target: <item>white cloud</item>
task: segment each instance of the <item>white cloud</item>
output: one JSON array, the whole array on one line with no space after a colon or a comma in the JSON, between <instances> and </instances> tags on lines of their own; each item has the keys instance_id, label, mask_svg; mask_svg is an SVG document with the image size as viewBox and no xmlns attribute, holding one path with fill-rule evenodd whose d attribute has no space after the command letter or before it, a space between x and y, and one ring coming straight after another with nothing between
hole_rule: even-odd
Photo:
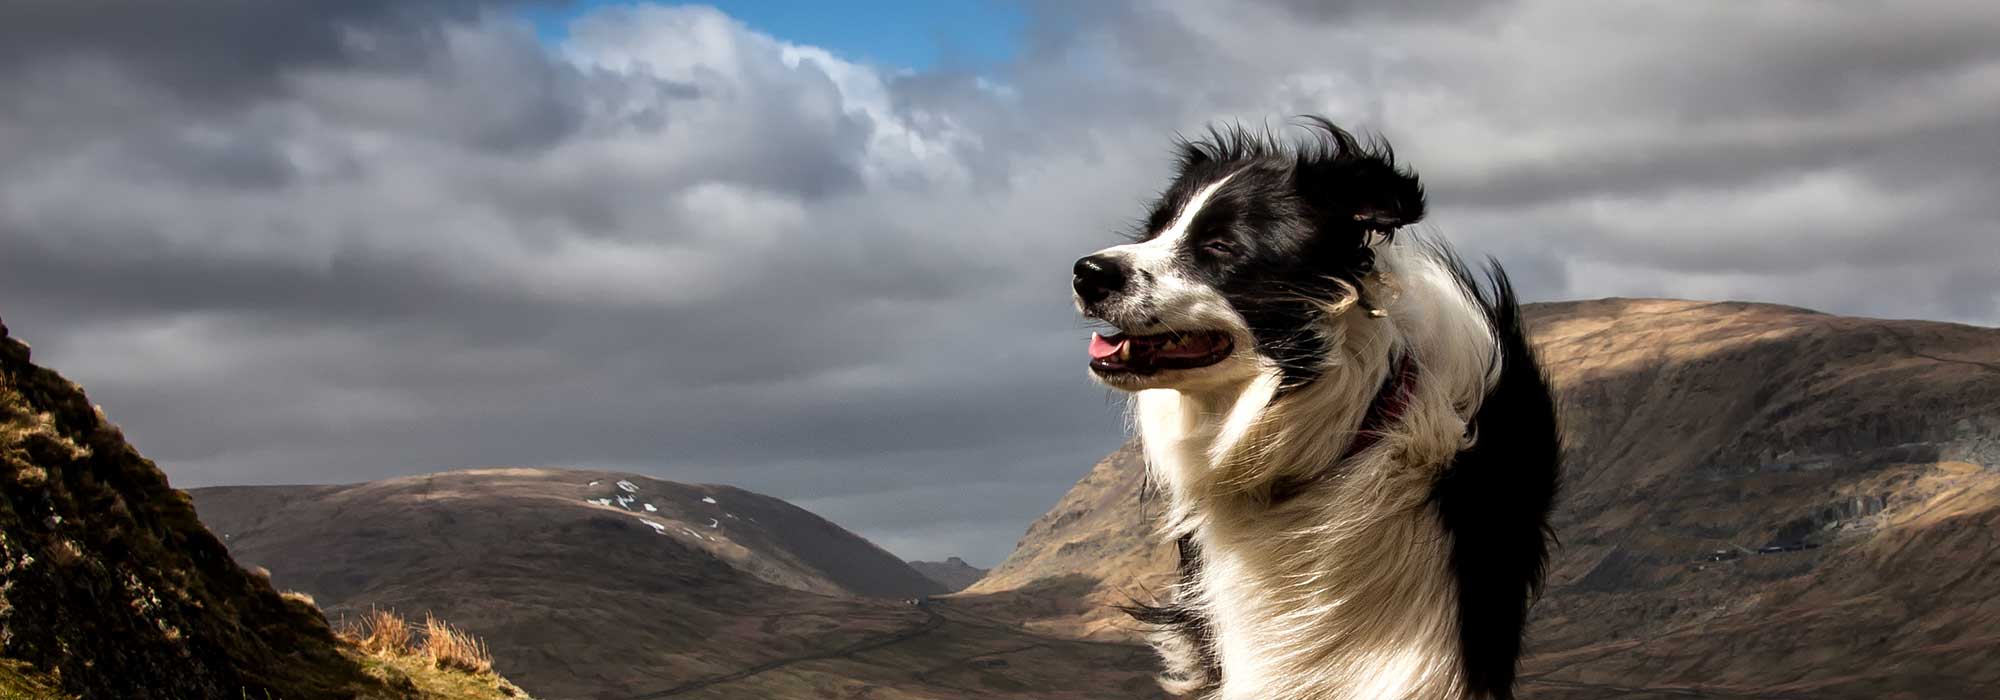
<instances>
[{"instance_id":1,"label":"white cloud","mask_svg":"<svg viewBox=\"0 0 2000 700\"><path fill-rule=\"evenodd\" d=\"M990 561L1120 433L1118 405L1081 380L1081 328L1066 303L1067 262L1114 239L1167 177L1169 138L1222 118L1273 123L1307 110L1388 135L1431 186L1434 232L1500 255L1541 298L1639 294L1784 301L1839 312L2000 322L1996 112L2000 110L2000 12L1981 4L1680 3L1640 7L1552 2L1269 6L1188 2L1037 5L1019 60L986 75L893 70L759 33L708 7L608 7L582 17L555 51L506 14L399 14L304 2L276 26L137 3L108 17L167 30L74 37L74 50L36 39L35 17L0 14L0 172L0 314L51 363L80 380L181 483L338 480L492 463L612 466L812 498L838 519L929 558L980 547Z\"/></svg>"}]
</instances>

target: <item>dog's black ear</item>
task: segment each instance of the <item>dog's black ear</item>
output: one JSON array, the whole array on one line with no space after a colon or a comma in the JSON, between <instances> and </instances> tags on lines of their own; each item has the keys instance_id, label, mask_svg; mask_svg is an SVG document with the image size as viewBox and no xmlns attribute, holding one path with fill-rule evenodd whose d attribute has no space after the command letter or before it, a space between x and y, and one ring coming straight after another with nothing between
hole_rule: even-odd
<instances>
[{"instance_id":1,"label":"dog's black ear","mask_svg":"<svg viewBox=\"0 0 2000 700\"><path fill-rule=\"evenodd\" d=\"M1293 174L1295 186L1300 197L1317 212L1324 223L1342 227L1357 225L1360 229L1387 233L1422 220L1425 213L1425 199L1422 187L1415 174L1397 166L1392 149L1380 139L1365 145L1349 133L1321 117L1305 117L1304 121L1317 139L1298 150Z\"/></svg>"}]
</instances>

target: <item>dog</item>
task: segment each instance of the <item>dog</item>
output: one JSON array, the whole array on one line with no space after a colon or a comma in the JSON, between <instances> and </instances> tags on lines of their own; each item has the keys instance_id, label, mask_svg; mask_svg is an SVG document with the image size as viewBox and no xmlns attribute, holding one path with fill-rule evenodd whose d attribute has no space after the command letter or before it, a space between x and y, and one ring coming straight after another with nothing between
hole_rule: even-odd
<instances>
[{"instance_id":1,"label":"dog","mask_svg":"<svg viewBox=\"0 0 2000 700\"><path fill-rule=\"evenodd\" d=\"M1426 214L1424 188L1381 138L1364 143L1323 117L1305 117L1302 139L1226 126L1179 144L1178 174L1130 241L1079 259L1073 266L1073 296L1080 313L1111 328L1091 338L1089 372L1096 381L1130 395L1147 463L1148 490L1163 502L1162 535L1179 549L1179 579L1164 601L1127 609L1151 628L1168 692L1217 700L1510 700L1529 606L1541 588L1552 534L1548 522L1561 471L1557 403L1526 336L1515 293L1498 261L1488 260L1485 283L1444 242L1403 232Z\"/></svg>"}]
</instances>

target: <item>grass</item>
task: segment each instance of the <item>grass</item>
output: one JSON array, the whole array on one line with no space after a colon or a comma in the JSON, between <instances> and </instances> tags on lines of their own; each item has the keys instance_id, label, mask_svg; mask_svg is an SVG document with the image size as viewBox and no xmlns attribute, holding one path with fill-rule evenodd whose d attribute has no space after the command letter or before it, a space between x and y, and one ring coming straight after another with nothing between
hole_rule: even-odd
<instances>
[{"instance_id":1,"label":"grass","mask_svg":"<svg viewBox=\"0 0 2000 700\"><path fill-rule=\"evenodd\" d=\"M416 688L423 699L484 700L491 698L526 698L525 693L493 672L491 657L484 642L468 632L428 615L421 626L414 625L394 611L374 609L357 621L343 625L341 635L358 653L365 672L393 686L401 686L405 680Z\"/></svg>"},{"instance_id":2,"label":"grass","mask_svg":"<svg viewBox=\"0 0 2000 700\"><path fill-rule=\"evenodd\" d=\"M0 659L0 700L74 700L74 696L61 693L52 681L38 673L26 663L9 659Z\"/></svg>"},{"instance_id":3,"label":"grass","mask_svg":"<svg viewBox=\"0 0 2000 700\"><path fill-rule=\"evenodd\" d=\"M492 658L484 642L467 632L427 614L424 626L424 653L440 668L453 669L474 674L492 672Z\"/></svg>"},{"instance_id":4,"label":"grass","mask_svg":"<svg viewBox=\"0 0 2000 700\"><path fill-rule=\"evenodd\" d=\"M378 610L342 631L342 635L351 645L348 653L366 674L386 687L412 691L397 696L425 700L528 700L528 695L491 671L491 659L483 643L471 634L430 616L420 627L391 612ZM62 692L55 681L22 661L0 658L0 700L77 700L76 696ZM264 700L264 696L246 693L245 698Z\"/></svg>"},{"instance_id":5,"label":"grass","mask_svg":"<svg viewBox=\"0 0 2000 700\"><path fill-rule=\"evenodd\" d=\"M374 609L359 622L342 631L342 635L352 641L362 650L371 654L404 654L415 648L414 637L406 620L392 611Z\"/></svg>"},{"instance_id":6,"label":"grass","mask_svg":"<svg viewBox=\"0 0 2000 700\"><path fill-rule=\"evenodd\" d=\"M187 495L172 489L156 466L132 448L75 384L29 362L29 350L0 326L0 584L0 637L5 637L5 658L0 658L0 700L70 700L105 697L234 698L264 700L496 700L526 695L494 674L483 644L457 628L431 620L420 635L400 618L368 631L373 651L337 638L309 595L280 594L270 586L268 571L247 572L200 522Z\"/></svg>"}]
</instances>

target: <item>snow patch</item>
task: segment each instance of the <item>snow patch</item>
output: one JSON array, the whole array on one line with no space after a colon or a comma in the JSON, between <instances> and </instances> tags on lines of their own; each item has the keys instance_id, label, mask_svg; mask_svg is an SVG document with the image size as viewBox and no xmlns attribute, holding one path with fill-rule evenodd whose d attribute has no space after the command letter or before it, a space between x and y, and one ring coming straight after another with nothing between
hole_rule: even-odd
<instances>
[{"instance_id":1,"label":"snow patch","mask_svg":"<svg viewBox=\"0 0 2000 700\"><path fill-rule=\"evenodd\" d=\"M597 498L595 499L585 499L588 502L603 506L609 506L613 504L610 498Z\"/></svg>"},{"instance_id":2,"label":"snow patch","mask_svg":"<svg viewBox=\"0 0 2000 700\"><path fill-rule=\"evenodd\" d=\"M616 482L616 486L620 489L628 493L636 494L638 490L635 484L627 480L620 480Z\"/></svg>"},{"instance_id":3,"label":"snow patch","mask_svg":"<svg viewBox=\"0 0 2000 700\"><path fill-rule=\"evenodd\" d=\"M702 497L702 502L709 504L716 504L718 503L714 498L710 497Z\"/></svg>"},{"instance_id":4,"label":"snow patch","mask_svg":"<svg viewBox=\"0 0 2000 700\"><path fill-rule=\"evenodd\" d=\"M651 527L659 534L667 534L667 528L665 525L642 518L634 518Z\"/></svg>"},{"instance_id":5,"label":"snow patch","mask_svg":"<svg viewBox=\"0 0 2000 700\"><path fill-rule=\"evenodd\" d=\"M601 480L593 480L588 482L587 486L595 486L601 483Z\"/></svg>"},{"instance_id":6,"label":"snow patch","mask_svg":"<svg viewBox=\"0 0 2000 700\"><path fill-rule=\"evenodd\" d=\"M644 503L643 507L645 511L651 513L655 513L659 510L653 505L649 503Z\"/></svg>"},{"instance_id":7,"label":"snow patch","mask_svg":"<svg viewBox=\"0 0 2000 700\"><path fill-rule=\"evenodd\" d=\"M719 520L711 518L711 521L709 525L711 529L719 528Z\"/></svg>"},{"instance_id":8,"label":"snow patch","mask_svg":"<svg viewBox=\"0 0 2000 700\"><path fill-rule=\"evenodd\" d=\"M616 496L618 505L622 508L628 510L632 510L631 505L637 499L623 495Z\"/></svg>"}]
</instances>

